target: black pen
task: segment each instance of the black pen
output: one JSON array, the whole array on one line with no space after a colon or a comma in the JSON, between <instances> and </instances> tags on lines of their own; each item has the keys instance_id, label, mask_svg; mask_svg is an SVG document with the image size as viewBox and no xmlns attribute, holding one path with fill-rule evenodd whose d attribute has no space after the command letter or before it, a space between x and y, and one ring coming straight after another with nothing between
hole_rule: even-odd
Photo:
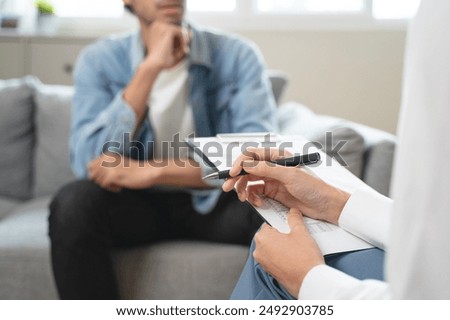
<instances>
[{"instance_id":1,"label":"black pen","mask_svg":"<svg viewBox=\"0 0 450 320\"><path fill-rule=\"evenodd\" d=\"M281 166L292 167L304 165L311 165L317 163L320 159L320 154L317 152L309 154L295 156L287 158L283 158L273 161L268 161ZM226 179L230 178L229 174L230 170L224 170L222 171L218 171L203 177L203 180L207 180ZM245 175L248 173L243 169L238 176Z\"/></svg>"}]
</instances>

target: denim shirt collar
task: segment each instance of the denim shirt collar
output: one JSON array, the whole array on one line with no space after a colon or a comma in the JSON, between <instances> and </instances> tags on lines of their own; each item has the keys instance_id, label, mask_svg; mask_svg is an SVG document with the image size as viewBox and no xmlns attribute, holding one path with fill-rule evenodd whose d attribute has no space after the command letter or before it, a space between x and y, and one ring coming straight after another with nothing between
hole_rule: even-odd
<instances>
[{"instance_id":1,"label":"denim shirt collar","mask_svg":"<svg viewBox=\"0 0 450 320\"><path fill-rule=\"evenodd\" d=\"M197 65L206 67L210 70L212 63L211 58L211 54L210 49L206 40L204 36L202 36L202 31L198 28L188 21L188 27L192 33L192 37L190 47L189 59L190 65ZM144 59L144 54L145 50L140 31L139 29L132 34L131 41L130 59L131 63L132 69L135 73L139 65Z\"/></svg>"},{"instance_id":2,"label":"denim shirt collar","mask_svg":"<svg viewBox=\"0 0 450 320\"><path fill-rule=\"evenodd\" d=\"M133 33L131 37L131 45L130 56L131 66L133 71L133 75L135 73L138 67L142 62L144 59L144 50L145 52L144 46L141 35L140 29L139 29Z\"/></svg>"},{"instance_id":3,"label":"denim shirt collar","mask_svg":"<svg viewBox=\"0 0 450 320\"><path fill-rule=\"evenodd\" d=\"M190 47L190 53L189 57L191 65L198 65L207 67L209 69L213 68L212 67L211 51L208 43L206 39L203 35L203 31L191 23L188 23L189 28L192 33L192 37Z\"/></svg>"}]
</instances>

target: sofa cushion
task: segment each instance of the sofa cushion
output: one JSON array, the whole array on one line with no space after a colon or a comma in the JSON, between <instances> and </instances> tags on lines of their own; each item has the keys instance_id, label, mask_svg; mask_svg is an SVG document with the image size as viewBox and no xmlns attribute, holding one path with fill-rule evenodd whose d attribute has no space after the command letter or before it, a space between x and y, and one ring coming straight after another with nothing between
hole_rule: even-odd
<instances>
[{"instance_id":1,"label":"sofa cushion","mask_svg":"<svg viewBox=\"0 0 450 320\"><path fill-rule=\"evenodd\" d=\"M10 197L16 199L24 200L31 197L32 185L32 158L34 141L33 124L33 103L32 99L33 91L34 78L30 77L4 81L0 79L0 189L0 196Z\"/></svg>"},{"instance_id":2,"label":"sofa cushion","mask_svg":"<svg viewBox=\"0 0 450 320\"><path fill-rule=\"evenodd\" d=\"M0 225L0 299L56 299L57 297L50 264L50 259L49 242L47 234L48 230L47 223L49 198L41 198L32 200L15 208L12 212L2 219Z\"/></svg>"},{"instance_id":3,"label":"sofa cushion","mask_svg":"<svg viewBox=\"0 0 450 320\"><path fill-rule=\"evenodd\" d=\"M16 206L20 203L16 201L13 201L9 198L0 197L0 223L2 218L3 217Z\"/></svg>"},{"instance_id":4,"label":"sofa cushion","mask_svg":"<svg viewBox=\"0 0 450 320\"><path fill-rule=\"evenodd\" d=\"M144 246L116 250L113 256L117 273L120 292L123 299L228 299L239 277L248 255L248 247L229 244L222 244L191 241L173 241ZM44 197L27 202L17 207L0 222L0 299L56 299L57 295L51 269L47 219L50 197Z\"/></svg>"},{"instance_id":5,"label":"sofa cushion","mask_svg":"<svg viewBox=\"0 0 450 320\"><path fill-rule=\"evenodd\" d=\"M73 88L68 86L58 86L39 84L36 88L34 99L36 107L36 137L37 139L35 153L35 172L34 195L39 197L52 194L57 191L60 187L74 178L70 167L69 150L70 121L71 111L71 104L73 93Z\"/></svg>"},{"instance_id":6,"label":"sofa cushion","mask_svg":"<svg viewBox=\"0 0 450 320\"><path fill-rule=\"evenodd\" d=\"M248 256L248 247L236 245L211 243L192 241L174 241L172 242L164 242L144 247L117 251L115 255L115 264L121 297L125 299L156 299L160 300L185 299L229 299Z\"/></svg>"}]
</instances>

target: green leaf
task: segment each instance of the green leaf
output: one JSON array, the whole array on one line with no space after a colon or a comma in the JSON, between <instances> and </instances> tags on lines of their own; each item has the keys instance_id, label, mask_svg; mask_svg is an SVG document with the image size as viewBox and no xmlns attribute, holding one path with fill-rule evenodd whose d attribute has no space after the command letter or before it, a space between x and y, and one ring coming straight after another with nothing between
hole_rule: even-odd
<instances>
[{"instance_id":1,"label":"green leaf","mask_svg":"<svg viewBox=\"0 0 450 320\"><path fill-rule=\"evenodd\" d=\"M36 0L35 3L34 3L38 10L39 15L40 14L44 14L51 15L55 13L54 7L52 3L50 1L44 0Z\"/></svg>"}]
</instances>

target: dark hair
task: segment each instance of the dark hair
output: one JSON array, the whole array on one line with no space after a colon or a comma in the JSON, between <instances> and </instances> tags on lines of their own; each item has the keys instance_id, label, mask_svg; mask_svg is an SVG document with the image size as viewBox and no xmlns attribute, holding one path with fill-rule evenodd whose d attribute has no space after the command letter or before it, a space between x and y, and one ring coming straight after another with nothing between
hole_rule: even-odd
<instances>
[{"instance_id":1,"label":"dark hair","mask_svg":"<svg viewBox=\"0 0 450 320\"><path fill-rule=\"evenodd\" d=\"M134 14L134 10L132 6L130 5L125 5L124 3L124 6L126 9L127 10L131 13Z\"/></svg>"}]
</instances>

